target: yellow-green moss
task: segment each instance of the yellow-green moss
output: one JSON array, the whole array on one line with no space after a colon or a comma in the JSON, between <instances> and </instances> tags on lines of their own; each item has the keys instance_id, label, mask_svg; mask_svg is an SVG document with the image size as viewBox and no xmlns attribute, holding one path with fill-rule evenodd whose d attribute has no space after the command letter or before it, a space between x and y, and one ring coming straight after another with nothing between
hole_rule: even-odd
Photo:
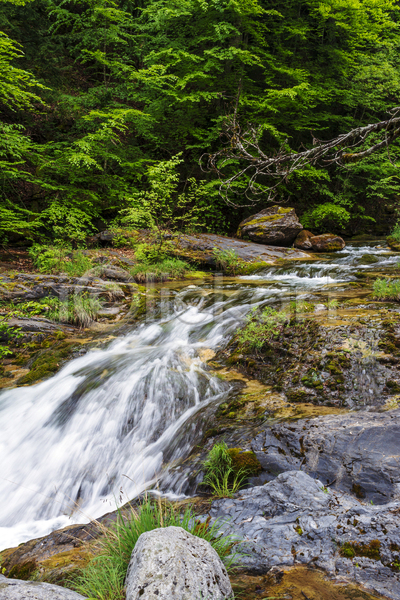
<instances>
[{"instance_id":1,"label":"yellow-green moss","mask_svg":"<svg viewBox=\"0 0 400 600\"><path fill-rule=\"evenodd\" d=\"M380 560L381 558L380 554L381 542L377 540L372 540L369 544L353 542L346 542L341 546L340 550L340 554L345 557L350 558L354 558L354 556L358 556L367 557L373 560Z\"/></svg>"},{"instance_id":2,"label":"yellow-green moss","mask_svg":"<svg viewBox=\"0 0 400 600\"><path fill-rule=\"evenodd\" d=\"M33 363L30 372L19 379L18 384L30 384L38 380L51 375L59 369L61 361L69 356L75 343L69 342L60 342L55 344L48 350L41 353Z\"/></svg>"}]
</instances>

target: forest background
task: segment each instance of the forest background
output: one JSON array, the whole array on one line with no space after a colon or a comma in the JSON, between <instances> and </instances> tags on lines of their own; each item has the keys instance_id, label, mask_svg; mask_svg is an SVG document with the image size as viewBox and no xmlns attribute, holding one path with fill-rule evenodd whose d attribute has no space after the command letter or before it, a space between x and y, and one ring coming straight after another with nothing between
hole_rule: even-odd
<instances>
[{"instance_id":1,"label":"forest background","mask_svg":"<svg viewBox=\"0 0 400 600\"><path fill-rule=\"evenodd\" d=\"M312 146L313 135L326 140L357 126L386 119L388 109L400 104L399 4L394 0L116 0L0 0L0 240L1 244L49 239L79 245L94 232L112 226L146 227L162 220L178 227L232 235L243 218L266 207L261 195L259 206L231 209L220 195L217 174L203 171L199 161L203 153L218 151L223 145L224 122L237 104L241 123L259 125L264 153L273 154L282 145L291 150ZM341 167L319 168L311 165L293 175L279 186L276 202L295 207L305 227L351 235L362 233L387 234L400 215L400 146L396 143L360 162ZM226 167L226 174L233 173L237 165L233 162Z\"/></svg>"}]
</instances>

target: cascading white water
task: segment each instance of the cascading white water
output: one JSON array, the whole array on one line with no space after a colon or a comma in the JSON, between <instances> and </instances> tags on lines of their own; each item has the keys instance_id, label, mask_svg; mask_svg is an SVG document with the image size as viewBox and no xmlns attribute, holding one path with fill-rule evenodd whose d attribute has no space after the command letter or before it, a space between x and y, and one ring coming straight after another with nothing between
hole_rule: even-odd
<instances>
[{"instance_id":1,"label":"cascading white water","mask_svg":"<svg viewBox=\"0 0 400 600\"><path fill-rule=\"evenodd\" d=\"M226 396L229 386L206 370L197 352L203 348L214 348L237 327L242 315L250 309L246 302L232 312L232 301L217 301L207 310L191 307L167 320L141 326L136 331L116 341L105 350L93 351L69 363L54 377L37 385L3 392L0 396L0 417L1 427L0 454L2 458L0 510L0 548L9 547L67 525L73 513L73 522L84 522L116 508L115 500L123 489L126 500L135 496L156 479L162 469L164 452L168 451L169 462L189 452L191 447L190 431L176 443L178 434L188 419L211 402L217 402Z\"/></svg>"},{"instance_id":2,"label":"cascading white water","mask_svg":"<svg viewBox=\"0 0 400 600\"><path fill-rule=\"evenodd\" d=\"M2 466L0 476L0 549L40 536L70 523L84 522L114 509L122 487L126 499L134 497L159 476L165 465L185 455L191 450L197 432L192 430L195 414L210 404L222 401L229 392L229 386L207 370L199 355L200 349L215 348L232 334L251 307L265 301L277 300L287 294L319 291L323 285L342 282L357 269L354 258L371 249L364 247L347 249L332 260L298 264L284 270L279 267L242 280L242 284L228 284L221 290L187 289L176 303L180 313L140 327L103 350L93 351L69 363L54 377L35 386L7 390L0 394L0 453ZM382 260L388 262L395 260L382 251ZM224 301L220 296L221 292L228 293ZM258 279L267 282L258 286ZM194 299L198 306L189 306Z\"/></svg>"}]
</instances>

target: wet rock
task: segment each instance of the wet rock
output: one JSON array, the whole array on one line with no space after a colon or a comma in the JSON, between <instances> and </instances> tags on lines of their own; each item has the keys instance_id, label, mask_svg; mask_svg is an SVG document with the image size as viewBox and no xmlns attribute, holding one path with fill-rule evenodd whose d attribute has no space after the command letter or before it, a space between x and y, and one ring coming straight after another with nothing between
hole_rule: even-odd
<instances>
[{"instance_id":1,"label":"wet rock","mask_svg":"<svg viewBox=\"0 0 400 600\"><path fill-rule=\"evenodd\" d=\"M400 241L390 236L386 238L386 239L388 246L393 250L399 252L400 250Z\"/></svg>"},{"instance_id":2,"label":"wet rock","mask_svg":"<svg viewBox=\"0 0 400 600\"><path fill-rule=\"evenodd\" d=\"M83 596L71 590L59 586L46 583L42 583L35 581L26 581L14 579L8 579L0 574L0 600L84 600Z\"/></svg>"},{"instance_id":3,"label":"wet rock","mask_svg":"<svg viewBox=\"0 0 400 600\"><path fill-rule=\"evenodd\" d=\"M307 230L302 230L297 236L294 242L294 247L299 249L311 251L312 249L312 245L310 239L310 238L314 237L314 234Z\"/></svg>"},{"instance_id":4,"label":"wet rock","mask_svg":"<svg viewBox=\"0 0 400 600\"><path fill-rule=\"evenodd\" d=\"M213 234L198 234L194 235L183 235L175 242L176 246L175 252L180 256L187 259L195 259L201 263L215 266L216 260L214 253L215 249L223 251L234 251L236 255L241 261L255 265L264 266L267 264L271 264L280 259L296 259L307 258L307 254L299 250L271 245L269 246L226 237Z\"/></svg>"},{"instance_id":5,"label":"wet rock","mask_svg":"<svg viewBox=\"0 0 400 600\"><path fill-rule=\"evenodd\" d=\"M16 327L22 331L27 332L53 333L60 330L68 331L73 332L74 328L65 326L65 325L43 318L35 317L29 318L13 318L8 321L8 327Z\"/></svg>"},{"instance_id":6,"label":"wet rock","mask_svg":"<svg viewBox=\"0 0 400 600\"><path fill-rule=\"evenodd\" d=\"M345 246L344 240L340 237L333 234L325 234L311 237L310 240L312 246L312 250L316 252L332 252L342 250Z\"/></svg>"},{"instance_id":7,"label":"wet rock","mask_svg":"<svg viewBox=\"0 0 400 600\"><path fill-rule=\"evenodd\" d=\"M126 600L199 600L204 598L225 600L233 597L231 585L225 568L217 553L208 542L190 534L182 528L172 526L155 530L141 534L132 554L126 578Z\"/></svg>"},{"instance_id":8,"label":"wet rock","mask_svg":"<svg viewBox=\"0 0 400 600\"><path fill-rule=\"evenodd\" d=\"M134 280L130 273L123 269L115 266L109 265L105 265L107 266L102 267L99 273L99 276L103 276L109 279L125 282L133 282Z\"/></svg>"},{"instance_id":9,"label":"wet rock","mask_svg":"<svg viewBox=\"0 0 400 600\"><path fill-rule=\"evenodd\" d=\"M345 491L375 504L383 504L393 499L400 498L400 408L382 413L363 412L324 416L312 419L302 419L294 423L280 423L267 428L256 436L251 445L264 470L261 481L267 481L274 478L280 473L300 468L336 489Z\"/></svg>"},{"instance_id":10,"label":"wet rock","mask_svg":"<svg viewBox=\"0 0 400 600\"><path fill-rule=\"evenodd\" d=\"M365 254L359 258L357 262L361 265L365 265L374 264L379 262L379 258L376 256L372 254Z\"/></svg>"},{"instance_id":11,"label":"wet rock","mask_svg":"<svg viewBox=\"0 0 400 600\"><path fill-rule=\"evenodd\" d=\"M397 565L399 553L400 529L400 502L394 502L383 506L363 505L356 498L326 488L321 481L314 479L301 471L291 471L280 475L274 480L264 485L240 492L232 499L214 500L210 513L212 519L226 520L221 529L239 536L244 542L234 549L244 554L240 557L240 564L258 573L266 573L271 567L301 564L320 567L333 576L344 577L395 600L400 597L400 574Z\"/></svg>"},{"instance_id":12,"label":"wet rock","mask_svg":"<svg viewBox=\"0 0 400 600\"><path fill-rule=\"evenodd\" d=\"M237 233L238 237L248 236L252 241L263 244L269 244L275 246L290 246L294 241L299 233L303 228L298 219L294 209L281 207L277 205L268 208L246 219L240 223Z\"/></svg>"}]
</instances>

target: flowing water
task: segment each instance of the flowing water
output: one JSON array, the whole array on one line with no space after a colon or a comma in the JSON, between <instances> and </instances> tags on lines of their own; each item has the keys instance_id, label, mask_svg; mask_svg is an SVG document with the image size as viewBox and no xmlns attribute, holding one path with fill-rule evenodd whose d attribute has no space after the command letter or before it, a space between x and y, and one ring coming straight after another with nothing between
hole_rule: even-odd
<instances>
[{"instance_id":1,"label":"flowing water","mask_svg":"<svg viewBox=\"0 0 400 600\"><path fill-rule=\"evenodd\" d=\"M212 374L202 360L205 349L217 350L229 339L252 307L264 303L278 304L295 298L332 298L352 282L357 271L368 269L391 269L398 259L386 249L369 244L348 246L344 251L317 261L290 263L282 267L271 267L256 275L234 279L217 277L199 286L162 290L161 315L157 318L150 317L102 350L92 351L70 362L55 376L37 385L3 391L0 396L1 456L0 493L0 549L16 545L72 523L84 522L115 509L116 502L132 498L156 480L170 464L188 454L201 433L199 416L207 406L225 401L230 393L230 385ZM369 267L357 264L363 254L374 254L380 262Z\"/></svg>"}]
</instances>

